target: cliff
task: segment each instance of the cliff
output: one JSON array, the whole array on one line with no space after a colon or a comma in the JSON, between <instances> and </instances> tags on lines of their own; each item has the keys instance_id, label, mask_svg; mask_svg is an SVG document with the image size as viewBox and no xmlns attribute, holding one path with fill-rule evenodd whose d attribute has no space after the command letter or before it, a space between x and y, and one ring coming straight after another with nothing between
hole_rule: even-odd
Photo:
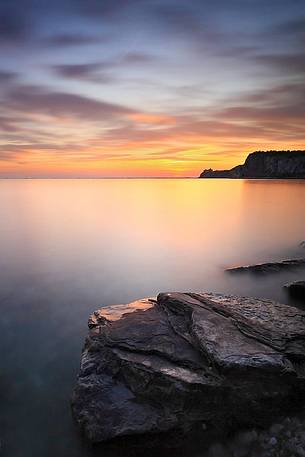
<instances>
[{"instance_id":1,"label":"cliff","mask_svg":"<svg viewBox=\"0 0 305 457\"><path fill-rule=\"evenodd\" d=\"M305 179L305 151L298 150L296 151L257 151L250 154L243 165L236 166L230 170L213 170L211 169L205 170L200 174L200 178L244 178L287 179Z\"/></svg>"}]
</instances>

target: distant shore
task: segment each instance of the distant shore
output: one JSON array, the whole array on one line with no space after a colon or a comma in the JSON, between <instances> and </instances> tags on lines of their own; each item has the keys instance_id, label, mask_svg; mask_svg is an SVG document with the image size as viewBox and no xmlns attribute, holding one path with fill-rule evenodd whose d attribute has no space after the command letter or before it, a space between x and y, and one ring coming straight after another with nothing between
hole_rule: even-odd
<instances>
[{"instance_id":1,"label":"distant shore","mask_svg":"<svg viewBox=\"0 0 305 457\"><path fill-rule=\"evenodd\" d=\"M305 150L298 150L296 151L257 151L249 154L244 164L243 165L239 165L229 170L218 170L206 169L200 174L199 178L211 178L250 179L305 179Z\"/></svg>"}]
</instances>

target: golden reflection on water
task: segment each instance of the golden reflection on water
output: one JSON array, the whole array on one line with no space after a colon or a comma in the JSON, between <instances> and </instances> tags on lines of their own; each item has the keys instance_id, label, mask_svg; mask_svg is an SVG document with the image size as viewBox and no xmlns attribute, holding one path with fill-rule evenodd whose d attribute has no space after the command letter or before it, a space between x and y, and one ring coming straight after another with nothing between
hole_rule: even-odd
<instances>
[{"instance_id":1,"label":"golden reflection on water","mask_svg":"<svg viewBox=\"0 0 305 457\"><path fill-rule=\"evenodd\" d=\"M292 236L304 228L303 217L305 190L305 183L288 181L176 180L24 180L0 181L1 232L11 241L33 243L38 248L48 248L59 243L61 247L84 248L92 243L98 245L107 239L106 248L110 240L112 247L126 241L136 248L163 245L184 249L203 243L207 249L213 241L235 243L237 234L252 235L252 231L271 234L282 241L282 234Z\"/></svg>"},{"instance_id":2,"label":"golden reflection on water","mask_svg":"<svg viewBox=\"0 0 305 457\"><path fill-rule=\"evenodd\" d=\"M225 266L238 263L259 261L293 245L305 238L305 183L301 181L231 180L167 179L126 180L0 180L0 206L1 226L0 230L1 258L11 268L28 266L36 271L55 272L75 271L76 276L97 277L117 285L119 280L128 287L143 281L150 294L158 291L160 286L192 288L202 286Z\"/></svg>"},{"instance_id":3,"label":"golden reflection on water","mask_svg":"<svg viewBox=\"0 0 305 457\"><path fill-rule=\"evenodd\" d=\"M212 291L287 300L282 287L287 281L305 278L303 271L263 278L227 275L223 271L226 266L305 255L298 243L305 238L305 182L289 181L170 180L0 180L0 338L3 372L1 376L1 418L5 418L7 429L2 431L9 455L27 456L38 455L66 455L67 448L74 457L94 456L84 451L73 431L69 400L78 370L80 350L87 332L86 324L88 316L101 305L130 302L138 298L155 296L159 291Z\"/></svg>"}]
</instances>

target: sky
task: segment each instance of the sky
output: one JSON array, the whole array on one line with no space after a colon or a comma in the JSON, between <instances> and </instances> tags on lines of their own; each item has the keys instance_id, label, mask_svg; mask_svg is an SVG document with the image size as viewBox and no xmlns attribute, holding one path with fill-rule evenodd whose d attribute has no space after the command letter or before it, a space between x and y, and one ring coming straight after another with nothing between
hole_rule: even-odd
<instances>
[{"instance_id":1,"label":"sky","mask_svg":"<svg viewBox=\"0 0 305 457\"><path fill-rule=\"evenodd\" d=\"M280 149L305 149L305 0L0 0L0 177L8 178L37 177L173 177L196 176L205 168L224 169L243 163L248 153L257 150Z\"/></svg>"}]
</instances>

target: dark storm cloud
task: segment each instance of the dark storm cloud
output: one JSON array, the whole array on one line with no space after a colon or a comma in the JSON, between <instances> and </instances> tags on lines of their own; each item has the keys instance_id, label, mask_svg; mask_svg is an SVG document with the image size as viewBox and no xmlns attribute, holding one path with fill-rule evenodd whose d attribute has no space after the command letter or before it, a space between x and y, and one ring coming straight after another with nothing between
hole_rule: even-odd
<instances>
[{"instance_id":1,"label":"dark storm cloud","mask_svg":"<svg viewBox=\"0 0 305 457\"><path fill-rule=\"evenodd\" d=\"M90 119L97 122L102 120L125 115L134 112L130 109L116 104L107 103L79 95L61 92L55 92L34 86L16 86L13 90L9 91L3 105L8 109L26 113L31 112L38 114L44 114L55 117L68 116L84 119Z\"/></svg>"}]
</instances>

